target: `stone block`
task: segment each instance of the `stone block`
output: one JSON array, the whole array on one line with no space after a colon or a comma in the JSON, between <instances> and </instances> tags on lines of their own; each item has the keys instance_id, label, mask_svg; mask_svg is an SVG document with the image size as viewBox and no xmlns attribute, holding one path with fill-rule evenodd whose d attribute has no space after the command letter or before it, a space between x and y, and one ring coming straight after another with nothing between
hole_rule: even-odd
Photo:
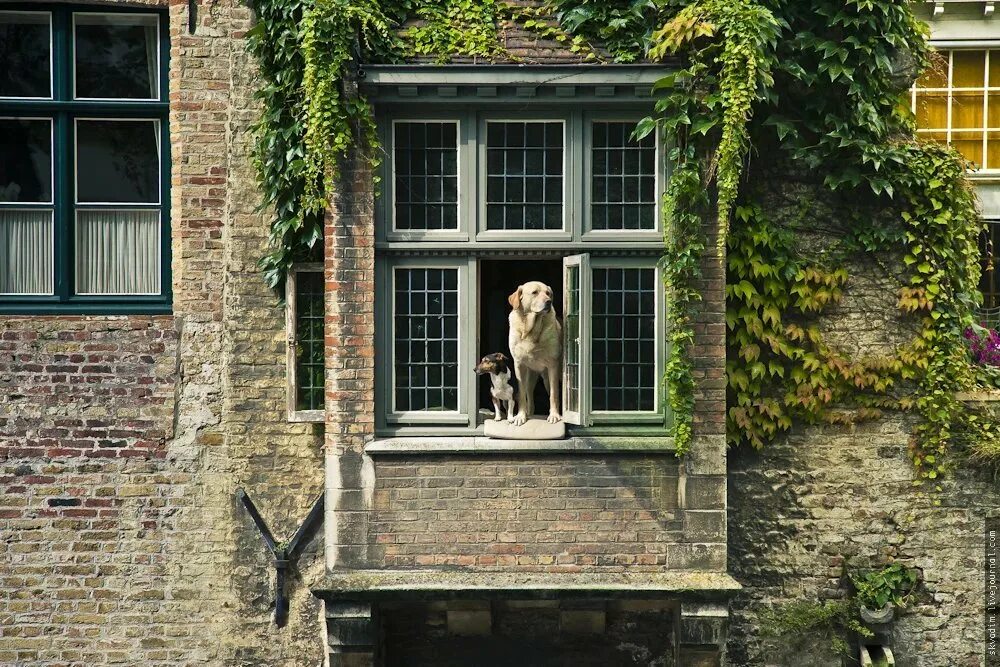
<instances>
[{"instance_id":1,"label":"stone block","mask_svg":"<svg viewBox=\"0 0 1000 667\"><path fill-rule=\"evenodd\" d=\"M602 610L561 610L559 616L560 631L571 634L604 634L606 627L606 613Z\"/></svg>"},{"instance_id":2,"label":"stone block","mask_svg":"<svg viewBox=\"0 0 1000 667\"><path fill-rule=\"evenodd\" d=\"M489 636L492 631L492 613L488 610L449 610L447 612L447 629L450 634L462 636Z\"/></svg>"}]
</instances>

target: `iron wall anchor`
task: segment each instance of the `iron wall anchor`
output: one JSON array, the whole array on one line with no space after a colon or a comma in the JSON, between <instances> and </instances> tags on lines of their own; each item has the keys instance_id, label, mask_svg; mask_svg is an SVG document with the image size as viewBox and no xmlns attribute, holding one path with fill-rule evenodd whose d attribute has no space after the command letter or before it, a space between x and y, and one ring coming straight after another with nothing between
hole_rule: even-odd
<instances>
[{"instance_id":1,"label":"iron wall anchor","mask_svg":"<svg viewBox=\"0 0 1000 667\"><path fill-rule=\"evenodd\" d=\"M287 571L292 561L297 557L300 546L312 527L322 520L324 499L322 491L313 504L305 520L298 528L287 544L282 545L277 543L263 518L244 489L241 487L236 489L236 496L251 517L266 545L274 557L275 577L275 608L274 617L276 625L280 627L284 626L287 620L289 609L289 601L285 593L285 586Z\"/></svg>"}]
</instances>

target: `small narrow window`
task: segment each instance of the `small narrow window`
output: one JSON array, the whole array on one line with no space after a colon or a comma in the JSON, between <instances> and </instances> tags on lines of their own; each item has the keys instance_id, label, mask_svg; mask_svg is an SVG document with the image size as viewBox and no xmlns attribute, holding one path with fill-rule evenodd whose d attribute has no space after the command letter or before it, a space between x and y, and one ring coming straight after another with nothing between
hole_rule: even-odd
<instances>
[{"instance_id":1,"label":"small narrow window","mask_svg":"<svg viewBox=\"0 0 1000 667\"><path fill-rule=\"evenodd\" d=\"M52 97L51 26L51 13L41 12L0 11L0 64L0 98L22 98L47 99Z\"/></svg>"},{"instance_id":2,"label":"small narrow window","mask_svg":"<svg viewBox=\"0 0 1000 667\"><path fill-rule=\"evenodd\" d=\"M486 230L546 231L563 229L564 151L563 122L502 122L490 121L486 123L487 129Z\"/></svg>"},{"instance_id":3,"label":"small narrow window","mask_svg":"<svg viewBox=\"0 0 1000 667\"><path fill-rule=\"evenodd\" d=\"M324 313L324 279L321 264L306 264L293 267L286 284L286 296L288 343L287 371L288 375L288 409L290 422L323 421L325 400Z\"/></svg>"},{"instance_id":4,"label":"small narrow window","mask_svg":"<svg viewBox=\"0 0 1000 667\"><path fill-rule=\"evenodd\" d=\"M458 200L458 122L403 122L394 123L393 150L394 181L393 185L395 229L427 231L438 230L457 230L459 221Z\"/></svg>"},{"instance_id":5,"label":"small narrow window","mask_svg":"<svg viewBox=\"0 0 1000 667\"><path fill-rule=\"evenodd\" d=\"M592 166L591 199L592 229L597 230L654 230L656 226L655 216L656 204L656 149L655 132L638 141L631 139L636 126L635 122L611 122L599 121L592 124Z\"/></svg>"}]
</instances>

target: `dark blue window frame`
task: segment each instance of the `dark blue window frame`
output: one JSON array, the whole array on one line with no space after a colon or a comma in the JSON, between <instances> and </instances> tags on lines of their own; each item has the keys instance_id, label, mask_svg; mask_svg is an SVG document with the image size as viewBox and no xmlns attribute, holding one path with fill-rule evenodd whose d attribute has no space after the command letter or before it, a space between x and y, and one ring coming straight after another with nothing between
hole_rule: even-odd
<instances>
[{"instance_id":1,"label":"dark blue window frame","mask_svg":"<svg viewBox=\"0 0 1000 667\"><path fill-rule=\"evenodd\" d=\"M0 99L0 117L49 118L53 124L52 166L53 172L53 275L54 295L0 295L0 314L163 314L171 312L170 233L170 150L168 120L169 28L167 13L138 7L116 8L99 5L59 5L13 3L0 5L2 11L46 12L52 16L52 99ZM160 211L160 293L155 295L79 295L74 293L74 258L73 235L75 210L74 135L76 118L97 119L147 119L159 121L160 156L160 196L158 205L124 205L125 208L145 208ZM73 17L74 13L121 14L156 16L158 21L159 57L158 96L153 100L73 100ZM0 208L26 208L23 204L0 203Z\"/></svg>"}]
</instances>

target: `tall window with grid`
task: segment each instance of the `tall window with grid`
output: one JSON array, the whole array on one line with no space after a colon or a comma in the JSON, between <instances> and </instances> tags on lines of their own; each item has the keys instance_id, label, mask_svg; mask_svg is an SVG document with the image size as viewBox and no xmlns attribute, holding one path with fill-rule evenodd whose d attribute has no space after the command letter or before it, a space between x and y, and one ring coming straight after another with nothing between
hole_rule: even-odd
<instances>
[{"instance_id":1,"label":"tall window with grid","mask_svg":"<svg viewBox=\"0 0 1000 667\"><path fill-rule=\"evenodd\" d=\"M166 15L158 12L58 6L39 11L35 5L9 5L0 10L0 312L169 312L169 163L167 135L167 43Z\"/></svg>"},{"instance_id":2,"label":"tall window with grid","mask_svg":"<svg viewBox=\"0 0 1000 667\"><path fill-rule=\"evenodd\" d=\"M549 285L558 296L554 301L563 329L560 395L565 421L579 428L658 428L667 417L660 385L665 347L661 281L656 264L662 245L658 204L662 182L660 148L655 135L634 139L638 116L593 114L580 109L525 113L523 120L479 107L453 114L436 108L428 119L389 113L379 122L393 159L383 167L382 181L392 185L377 203L377 369L378 431L398 435L440 433L443 427L457 433L476 432L494 413L486 410L490 397L471 372L482 355L509 351L508 340L509 297L522 284L536 279Z\"/></svg>"},{"instance_id":3,"label":"tall window with grid","mask_svg":"<svg viewBox=\"0 0 1000 667\"><path fill-rule=\"evenodd\" d=\"M911 104L917 120L918 136L952 145L981 171L1000 171L1000 50L979 50L946 50L938 52L931 66L916 83L911 91Z\"/></svg>"}]
</instances>

